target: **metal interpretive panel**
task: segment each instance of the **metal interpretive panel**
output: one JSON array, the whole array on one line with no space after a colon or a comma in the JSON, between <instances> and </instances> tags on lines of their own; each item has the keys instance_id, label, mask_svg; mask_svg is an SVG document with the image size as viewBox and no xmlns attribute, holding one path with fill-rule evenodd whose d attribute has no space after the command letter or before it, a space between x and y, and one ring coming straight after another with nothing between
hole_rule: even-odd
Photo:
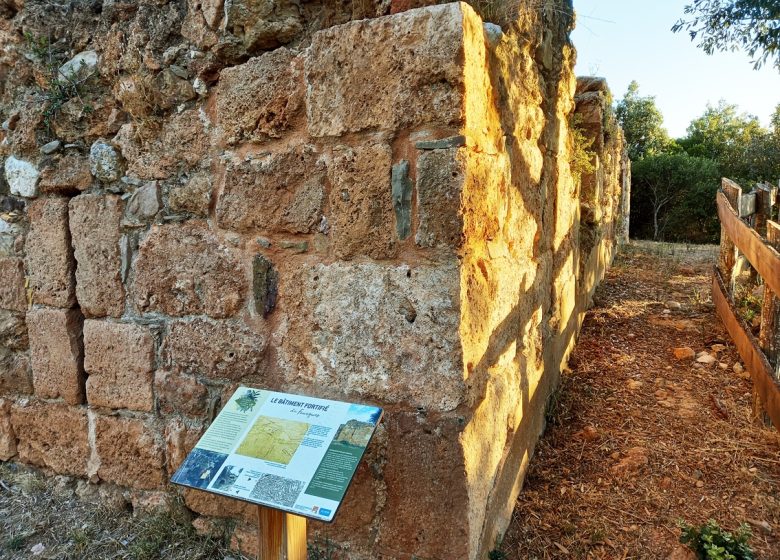
<instances>
[{"instance_id":1,"label":"metal interpretive panel","mask_svg":"<svg viewBox=\"0 0 780 560\"><path fill-rule=\"evenodd\" d=\"M332 521L364 453L382 416L382 408L240 387L233 395L171 479L173 483L328 522Z\"/></svg>"}]
</instances>

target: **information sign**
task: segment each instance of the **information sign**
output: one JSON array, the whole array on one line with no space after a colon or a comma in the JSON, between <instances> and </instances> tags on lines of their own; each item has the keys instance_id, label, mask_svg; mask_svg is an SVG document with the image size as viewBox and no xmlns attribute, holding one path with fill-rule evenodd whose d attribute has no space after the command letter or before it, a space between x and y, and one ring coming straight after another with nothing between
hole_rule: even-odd
<instances>
[{"instance_id":1,"label":"information sign","mask_svg":"<svg viewBox=\"0 0 780 560\"><path fill-rule=\"evenodd\" d=\"M172 482L326 522L332 521L382 414L382 408L260 390L242 386L234 394L173 476Z\"/></svg>"}]
</instances>

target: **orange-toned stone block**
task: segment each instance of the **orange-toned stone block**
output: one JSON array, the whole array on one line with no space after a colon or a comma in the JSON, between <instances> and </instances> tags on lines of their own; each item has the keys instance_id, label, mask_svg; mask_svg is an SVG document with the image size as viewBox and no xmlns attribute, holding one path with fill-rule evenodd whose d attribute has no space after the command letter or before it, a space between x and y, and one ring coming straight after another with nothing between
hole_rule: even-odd
<instances>
[{"instance_id":1,"label":"orange-toned stone block","mask_svg":"<svg viewBox=\"0 0 780 560\"><path fill-rule=\"evenodd\" d=\"M183 462L189 452L193 449L206 428L201 424L196 422L186 422L180 418L173 418L165 427L166 461L166 466L169 476L172 476Z\"/></svg>"},{"instance_id":2,"label":"orange-toned stone block","mask_svg":"<svg viewBox=\"0 0 780 560\"><path fill-rule=\"evenodd\" d=\"M205 319L196 319L189 321L172 321L164 346L163 352L166 365L171 371L179 373L183 372L215 378L239 380L245 376L260 373L262 366L268 339L240 322L226 321L212 321Z\"/></svg>"},{"instance_id":3,"label":"orange-toned stone block","mask_svg":"<svg viewBox=\"0 0 780 560\"><path fill-rule=\"evenodd\" d=\"M68 406L60 403L47 403L35 401L30 403L13 405L11 409L11 425L18 439L17 450L21 462L51 469L57 473L78 476L85 476L90 455L87 414L85 408Z\"/></svg>"},{"instance_id":4,"label":"orange-toned stone block","mask_svg":"<svg viewBox=\"0 0 780 560\"><path fill-rule=\"evenodd\" d=\"M82 365L82 317L78 309L66 310L62 309L40 308L29 311L26 319L29 335L34 391L37 397L48 399L61 398L69 404L80 404L84 402L84 373Z\"/></svg>"},{"instance_id":5,"label":"orange-toned stone block","mask_svg":"<svg viewBox=\"0 0 780 560\"><path fill-rule=\"evenodd\" d=\"M75 262L72 254L68 224L68 200L64 198L43 198L32 201L28 208L30 227L25 246L26 255L25 259L34 303L64 308L71 308L76 304L75 287Z\"/></svg>"},{"instance_id":6,"label":"orange-toned stone block","mask_svg":"<svg viewBox=\"0 0 780 560\"><path fill-rule=\"evenodd\" d=\"M191 376L184 374L178 374L167 371L161 370L156 372L154 381L155 393L157 397L159 411L163 414L173 414L177 413L195 417L204 416L209 402L207 387Z\"/></svg>"},{"instance_id":7,"label":"orange-toned stone block","mask_svg":"<svg viewBox=\"0 0 780 560\"><path fill-rule=\"evenodd\" d=\"M116 323L99 320L86 320L84 324L84 367L89 376L86 383L87 400L91 405L117 409L123 408L141 411L152 411L154 406L153 389L153 376L155 353L155 342L148 328L133 324Z\"/></svg>"},{"instance_id":8,"label":"orange-toned stone block","mask_svg":"<svg viewBox=\"0 0 780 560\"><path fill-rule=\"evenodd\" d=\"M25 288L25 282L24 263L22 259L11 257L0 258L0 309L2 309L25 312L28 306Z\"/></svg>"},{"instance_id":9,"label":"orange-toned stone block","mask_svg":"<svg viewBox=\"0 0 780 560\"><path fill-rule=\"evenodd\" d=\"M120 224L124 208L124 202L116 195L84 194L70 200L69 221L76 262L76 294L84 315L88 317L121 316L124 309L125 292L121 277Z\"/></svg>"},{"instance_id":10,"label":"orange-toned stone block","mask_svg":"<svg viewBox=\"0 0 780 560\"><path fill-rule=\"evenodd\" d=\"M175 316L204 313L215 318L224 318L234 315L244 304L248 289L248 281L245 265L240 261L236 252L222 243L204 221L190 221L185 223L154 226L140 245L136 261L133 299L139 312L160 312Z\"/></svg>"},{"instance_id":11,"label":"orange-toned stone block","mask_svg":"<svg viewBox=\"0 0 780 560\"><path fill-rule=\"evenodd\" d=\"M164 468L164 447L161 436L152 423L136 418L94 415L95 448L99 461L97 474L100 479L121 485L141 489L154 489L160 487L165 483Z\"/></svg>"}]
</instances>

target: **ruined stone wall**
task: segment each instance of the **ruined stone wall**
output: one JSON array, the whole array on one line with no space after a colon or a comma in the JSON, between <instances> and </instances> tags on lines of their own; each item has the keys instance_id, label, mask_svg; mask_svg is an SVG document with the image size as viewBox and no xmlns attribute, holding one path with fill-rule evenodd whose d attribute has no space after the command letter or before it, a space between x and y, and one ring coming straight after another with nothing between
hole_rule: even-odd
<instances>
[{"instance_id":1,"label":"ruined stone wall","mask_svg":"<svg viewBox=\"0 0 780 560\"><path fill-rule=\"evenodd\" d=\"M595 172L578 184L570 169L575 90L571 5L551 0L525 4L512 25L486 27L469 5L454 3L404 11L384 3L204 1L118 3L77 1L59 6L17 0L0 8L1 203L0 255L0 457L87 480L95 491L148 507L177 492L166 482L238 383L384 406L387 413L334 525L310 524L311 539L321 535L338 544L345 559L484 559L506 526L543 421L545 405L576 337L589 298L609 263L626 214L621 136L604 132L606 89L595 104L576 99L594 145ZM253 546L252 507L195 491L181 492L201 531L216 517L236 518L235 544Z\"/></svg>"}]
</instances>

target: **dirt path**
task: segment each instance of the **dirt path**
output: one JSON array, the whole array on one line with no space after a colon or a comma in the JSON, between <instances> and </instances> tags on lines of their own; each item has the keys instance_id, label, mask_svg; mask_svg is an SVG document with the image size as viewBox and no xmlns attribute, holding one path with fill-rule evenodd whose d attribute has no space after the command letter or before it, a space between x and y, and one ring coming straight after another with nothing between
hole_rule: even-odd
<instances>
[{"instance_id":1,"label":"dirt path","mask_svg":"<svg viewBox=\"0 0 780 560\"><path fill-rule=\"evenodd\" d=\"M751 386L747 374L733 371L740 359L715 314L709 294L710 271L716 249L642 243L631 245L620 256L596 296L596 305L588 315L579 342L557 397L548 415L549 426L537 450L501 550L509 560L544 558L668 558L678 542L677 520L699 524L714 518L724 529L735 530L743 521L752 525L752 545L761 559L779 559L780 551L780 439L775 429L759 427L751 421ZM718 356L712 365L697 364L693 359L676 360L672 349L684 346ZM716 353L711 347L720 343L726 347Z\"/></svg>"}]
</instances>

